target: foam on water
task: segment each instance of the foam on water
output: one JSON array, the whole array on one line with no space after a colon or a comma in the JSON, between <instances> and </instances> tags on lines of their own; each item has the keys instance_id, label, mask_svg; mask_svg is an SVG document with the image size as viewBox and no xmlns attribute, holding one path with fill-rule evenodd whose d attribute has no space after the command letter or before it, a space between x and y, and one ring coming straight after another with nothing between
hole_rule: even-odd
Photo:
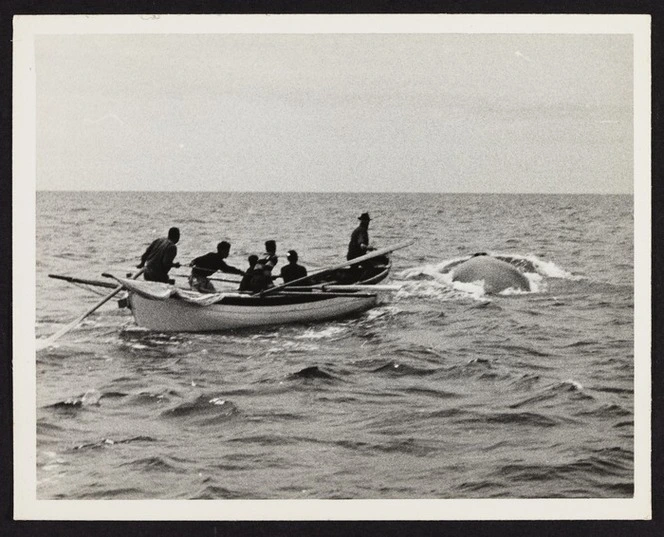
<instances>
[{"instance_id":1,"label":"foam on water","mask_svg":"<svg viewBox=\"0 0 664 537\"><path fill-rule=\"evenodd\" d=\"M481 301L487 300L483 281L471 282L465 282L453 281L452 276L454 267L471 258L471 256L464 256L447 259L437 263L418 266L401 271L395 276L407 282L396 295L397 298L412 297L434 298L444 300L463 298L470 298ZM523 295L543 293L547 290L546 278L554 278L576 280L581 278L563 269L553 262L543 260L532 254L527 255L507 253L489 252L490 255L508 262L521 270L530 283L530 291L512 288L506 289L497 294L504 295ZM461 294L449 293L450 290L459 292Z\"/></svg>"},{"instance_id":2,"label":"foam on water","mask_svg":"<svg viewBox=\"0 0 664 537\"><path fill-rule=\"evenodd\" d=\"M385 316L395 315L399 313L400 309L394 306L383 306L372 309L365 313L365 317L368 322L372 321Z\"/></svg>"},{"instance_id":3,"label":"foam on water","mask_svg":"<svg viewBox=\"0 0 664 537\"><path fill-rule=\"evenodd\" d=\"M484 292L483 286L473 283L456 282L452 280L452 273L446 270L450 262L454 263L457 259L436 264L428 264L404 270L396 275L394 283L401 284L402 288L394 295L396 299L410 298L417 298L436 299L441 301L456 300L469 297L478 300L483 300Z\"/></svg>"},{"instance_id":4,"label":"foam on water","mask_svg":"<svg viewBox=\"0 0 664 537\"><path fill-rule=\"evenodd\" d=\"M534 274L542 277L575 280L582 279L582 277L573 274L567 271L552 261L546 261L533 254L525 254L527 255L509 253L491 252L490 255L504 260L523 270L524 274L528 277ZM533 268L535 272L527 269Z\"/></svg>"},{"instance_id":5,"label":"foam on water","mask_svg":"<svg viewBox=\"0 0 664 537\"><path fill-rule=\"evenodd\" d=\"M301 334L293 336L296 339L310 339L312 340L332 338L341 334L347 330L345 326L331 325L332 326L315 327L309 328Z\"/></svg>"}]
</instances>

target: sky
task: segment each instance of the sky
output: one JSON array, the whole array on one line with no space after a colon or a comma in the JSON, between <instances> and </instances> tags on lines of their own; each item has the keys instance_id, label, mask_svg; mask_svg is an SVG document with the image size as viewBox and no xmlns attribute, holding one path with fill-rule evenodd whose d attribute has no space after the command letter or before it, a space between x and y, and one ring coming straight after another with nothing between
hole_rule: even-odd
<instances>
[{"instance_id":1,"label":"sky","mask_svg":"<svg viewBox=\"0 0 664 537\"><path fill-rule=\"evenodd\" d=\"M38 35L35 41L38 190L452 192L633 193L633 40L631 35L571 34L165 34Z\"/></svg>"}]
</instances>

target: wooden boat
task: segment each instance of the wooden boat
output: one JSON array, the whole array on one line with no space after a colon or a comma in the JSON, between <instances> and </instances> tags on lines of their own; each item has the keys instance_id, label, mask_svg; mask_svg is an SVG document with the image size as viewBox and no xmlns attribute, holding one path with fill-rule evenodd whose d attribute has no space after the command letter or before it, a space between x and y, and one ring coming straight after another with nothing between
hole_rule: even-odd
<instances>
[{"instance_id":1,"label":"wooden boat","mask_svg":"<svg viewBox=\"0 0 664 537\"><path fill-rule=\"evenodd\" d=\"M395 287L376 285L388 277L391 267L390 252L410 246L414 241L410 240L396 245L371 252L359 258L317 271L306 277L270 288L254 295L235 291L205 294L162 283L137 280L142 270L129 279L118 278L109 274L103 275L115 279L115 283L58 275L48 276L78 285L105 287L114 289L96 304L50 337L38 341L37 349L42 350L52 345L56 340L79 324L82 320L123 290L128 294L123 301L129 306L138 325L157 331L176 331L199 332L303 322L307 323L335 319L365 311L377 304L379 292L385 290L394 291Z\"/></svg>"},{"instance_id":2,"label":"wooden boat","mask_svg":"<svg viewBox=\"0 0 664 537\"><path fill-rule=\"evenodd\" d=\"M388 260L387 264L376 264L361 273L361 280L347 284L344 292L324 290L339 282L347 282L351 276L347 274L319 278L314 277L300 283L311 283L311 286L288 287L272 294L256 295L223 292L205 295L195 292L177 289L165 284L117 279L129 292L128 302L137 324L148 329L160 331L201 332L296 323L308 323L340 318L365 311L375 306L378 300L378 292L365 292L367 285L373 286L387 277L392 264ZM354 291L352 287L360 285L362 290Z\"/></svg>"}]
</instances>

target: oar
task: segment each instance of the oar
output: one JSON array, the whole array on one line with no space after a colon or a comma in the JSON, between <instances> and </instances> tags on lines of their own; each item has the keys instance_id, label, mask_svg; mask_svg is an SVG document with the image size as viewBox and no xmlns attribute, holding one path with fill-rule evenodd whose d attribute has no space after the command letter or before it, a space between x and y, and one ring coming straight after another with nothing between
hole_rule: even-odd
<instances>
[{"instance_id":1,"label":"oar","mask_svg":"<svg viewBox=\"0 0 664 537\"><path fill-rule=\"evenodd\" d=\"M273 293L279 290L306 280L316 276L363 262L409 246L413 244L416 240L408 240L393 246L380 249L337 265L330 267L321 269L305 276L280 285L275 286L253 294L260 295L264 295Z\"/></svg>"},{"instance_id":2,"label":"oar","mask_svg":"<svg viewBox=\"0 0 664 537\"><path fill-rule=\"evenodd\" d=\"M284 290L281 294L283 296L296 296L309 297L319 295L324 295L325 297L332 298L346 297L349 298L362 298L377 297L376 293L342 292L308 292Z\"/></svg>"},{"instance_id":3,"label":"oar","mask_svg":"<svg viewBox=\"0 0 664 537\"><path fill-rule=\"evenodd\" d=\"M357 291L380 292L395 292L401 290L403 286L397 285L392 285L380 284L374 285L364 284L348 285L324 284L318 288L324 292L352 292Z\"/></svg>"},{"instance_id":4,"label":"oar","mask_svg":"<svg viewBox=\"0 0 664 537\"><path fill-rule=\"evenodd\" d=\"M241 282L240 280L224 279L225 278L209 277L210 276L206 277L210 280L231 283L240 284ZM189 275L183 274L175 274L176 277L180 277L187 278L189 277Z\"/></svg>"},{"instance_id":5,"label":"oar","mask_svg":"<svg viewBox=\"0 0 664 537\"><path fill-rule=\"evenodd\" d=\"M37 341L36 350L40 351L51 346L55 341L82 322L85 318L111 299L124 288L120 285L89 309L71 322L49 337L48 338ZM136 279L146 270L143 268L131 278Z\"/></svg>"},{"instance_id":6,"label":"oar","mask_svg":"<svg viewBox=\"0 0 664 537\"><path fill-rule=\"evenodd\" d=\"M289 287L289 290L296 291L309 291L332 292L351 292L358 291L381 292L395 292L402 289L402 285L376 284L377 285L367 284L349 284L345 285L335 284L317 284L319 285L305 286L295 286Z\"/></svg>"},{"instance_id":7,"label":"oar","mask_svg":"<svg viewBox=\"0 0 664 537\"><path fill-rule=\"evenodd\" d=\"M116 285L110 282L99 281L62 275L52 274L48 274L48 277L55 279L62 280L74 284L82 284L94 286L103 287L111 289L115 289Z\"/></svg>"}]
</instances>

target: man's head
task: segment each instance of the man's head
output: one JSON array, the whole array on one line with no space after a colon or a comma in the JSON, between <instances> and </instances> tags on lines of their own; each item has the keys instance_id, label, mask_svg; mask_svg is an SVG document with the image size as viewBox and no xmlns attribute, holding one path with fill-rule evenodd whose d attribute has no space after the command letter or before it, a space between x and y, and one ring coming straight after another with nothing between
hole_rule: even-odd
<instances>
[{"instance_id":1,"label":"man's head","mask_svg":"<svg viewBox=\"0 0 664 537\"><path fill-rule=\"evenodd\" d=\"M254 254L253 254L248 257L248 262L250 267L253 268L256 264L258 260L258 256Z\"/></svg>"},{"instance_id":2,"label":"man's head","mask_svg":"<svg viewBox=\"0 0 664 537\"><path fill-rule=\"evenodd\" d=\"M289 262L294 264L297 263L298 259L298 255L296 251L294 250L289 250L287 256L286 256Z\"/></svg>"},{"instance_id":3,"label":"man's head","mask_svg":"<svg viewBox=\"0 0 664 537\"><path fill-rule=\"evenodd\" d=\"M369 213L366 213L366 212L361 214L358 218L359 221L360 219L360 224L365 227L368 227L371 220Z\"/></svg>"},{"instance_id":4,"label":"man's head","mask_svg":"<svg viewBox=\"0 0 664 537\"><path fill-rule=\"evenodd\" d=\"M168 232L168 237L173 243L177 243L179 241L180 237L180 230L176 227L171 227Z\"/></svg>"},{"instance_id":5,"label":"man's head","mask_svg":"<svg viewBox=\"0 0 664 537\"><path fill-rule=\"evenodd\" d=\"M230 249L230 243L226 241L223 241L217 244L217 252L224 258L228 256Z\"/></svg>"},{"instance_id":6,"label":"man's head","mask_svg":"<svg viewBox=\"0 0 664 537\"><path fill-rule=\"evenodd\" d=\"M265 248L267 253L274 254L276 251L276 242L273 240L269 240L265 242Z\"/></svg>"}]
</instances>

